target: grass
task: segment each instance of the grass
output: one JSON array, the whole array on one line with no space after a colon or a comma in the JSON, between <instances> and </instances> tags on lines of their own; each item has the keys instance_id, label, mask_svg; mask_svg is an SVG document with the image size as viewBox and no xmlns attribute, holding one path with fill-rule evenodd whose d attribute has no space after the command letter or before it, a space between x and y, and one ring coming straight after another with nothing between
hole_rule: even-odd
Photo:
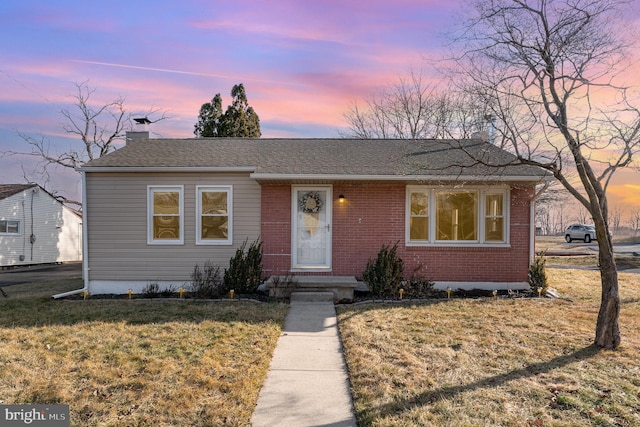
<instances>
[{"instance_id":1,"label":"grass","mask_svg":"<svg viewBox=\"0 0 640 427\"><path fill-rule=\"evenodd\" d=\"M546 256L548 266L582 267L586 267L596 269L598 264L598 258L595 254L593 255L565 256ZM640 268L640 256L637 256L629 254L616 254L615 259L617 268L619 271L623 271L627 269L631 269Z\"/></svg>"},{"instance_id":2,"label":"grass","mask_svg":"<svg viewBox=\"0 0 640 427\"><path fill-rule=\"evenodd\" d=\"M640 275L620 273L622 346L616 351L600 350L592 345L599 302L599 276L597 272L584 270L548 269L551 285L571 301L542 298L522 299L457 299L405 304L367 304L338 307L338 317L359 426L640 426Z\"/></svg>"},{"instance_id":3,"label":"grass","mask_svg":"<svg viewBox=\"0 0 640 427\"><path fill-rule=\"evenodd\" d=\"M287 311L286 305L245 302L221 302L119 300L55 301L50 298L52 294L80 288L80 280L14 286L3 288L10 298L0 297L0 346L0 403L69 403L72 426L201 426L248 425Z\"/></svg>"}]
</instances>

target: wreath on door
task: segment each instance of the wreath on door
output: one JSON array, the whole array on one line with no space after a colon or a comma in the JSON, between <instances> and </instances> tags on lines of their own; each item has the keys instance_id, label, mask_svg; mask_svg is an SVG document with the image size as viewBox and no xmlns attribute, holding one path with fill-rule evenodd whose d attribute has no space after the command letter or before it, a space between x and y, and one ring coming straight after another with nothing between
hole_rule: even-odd
<instances>
[{"instance_id":1,"label":"wreath on door","mask_svg":"<svg viewBox=\"0 0 640 427\"><path fill-rule=\"evenodd\" d=\"M314 214L319 212L323 204L323 203L318 192L308 192L302 196L299 200L299 206L302 212L309 214Z\"/></svg>"}]
</instances>

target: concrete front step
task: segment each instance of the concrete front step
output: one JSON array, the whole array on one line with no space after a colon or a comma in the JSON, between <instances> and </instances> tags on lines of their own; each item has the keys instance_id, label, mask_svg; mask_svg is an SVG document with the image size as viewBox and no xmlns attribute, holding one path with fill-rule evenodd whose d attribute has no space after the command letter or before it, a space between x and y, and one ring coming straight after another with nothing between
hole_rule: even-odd
<instances>
[{"instance_id":1,"label":"concrete front step","mask_svg":"<svg viewBox=\"0 0 640 427\"><path fill-rule=\"evenodd\" d=\"M270 295L277 298L289 298L292 292L319 293L324 293L328 292L332 293L334 297L334 301L347 300L353 300L354 296L354 289L359 285L354 276L273 276L266 282Z\"/></svg>"},{"instance_id":2,"label":"concrete front step","mask_svg":"<svg viewBox=\"0 0 640 427\"><path fill-rule=\"evenodd\" d=\"M292 292L290 295L290 302L329 302L334 303L334 292Z\"/></svg>"}]
</instances>

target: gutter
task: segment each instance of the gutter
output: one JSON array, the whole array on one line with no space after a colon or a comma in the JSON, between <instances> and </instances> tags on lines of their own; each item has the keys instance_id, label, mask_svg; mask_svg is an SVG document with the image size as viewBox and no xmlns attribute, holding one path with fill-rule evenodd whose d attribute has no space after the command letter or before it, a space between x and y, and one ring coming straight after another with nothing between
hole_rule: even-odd
<instances>
[{"instance_id":1,"label":"gutter","mask_svg":"<svg viewBox=\"0 0 640 427\"><path fill-rule=\"evenodd\" d=\"M252 173L257 170L257 166L242 166L220 167L198 166L82 166L75 169L81 172L206 172L229 173Z\"/></svg>"},{"instance_id":2,"label":"gutter","mask_svg":"<svg viewBox=\"0 0 640 427\"><path fill-rule=\"evenodd\" d=\"M84 284L83 288L58 294L52 296L53 299L57 299L81 293L89 290L89 283L88 242L88 229L87 222L88 216L86 215L87 211L87 205L86 174L82 172L82 190L83 210L82 227L83 263L83 274Z\"/></svg>"},{"instance_id":3,"label":"gutter","mask_svg":"<svg viewBox=\"0 0 640 427\"><path fill-rule=\"evenodd\" d=\"M288 174L266 173L251 173L250 177L257 180L319 180L342 181L458 181L479 182L494 181L517 182L538 182L545 179L539 176L487 175L426 175L363 175L341 174Z\"/></svg>"}]
</instances>

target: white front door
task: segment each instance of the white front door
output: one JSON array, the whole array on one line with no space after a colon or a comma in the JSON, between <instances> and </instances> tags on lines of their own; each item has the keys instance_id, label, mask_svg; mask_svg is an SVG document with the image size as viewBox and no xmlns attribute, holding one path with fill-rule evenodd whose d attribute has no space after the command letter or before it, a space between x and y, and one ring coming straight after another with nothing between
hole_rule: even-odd
<instances>
[{"instance_id":1,"label":"white front door","mask_svg":"<svg viewBox=\"0 0 640 427\"><path fill-rule=\"evenodd\" d=\"M332 190L330 186L293 187L292 196L292 269L297 270L324 271L331 269L331 234Z\"/></svg>"}]
</instances>

